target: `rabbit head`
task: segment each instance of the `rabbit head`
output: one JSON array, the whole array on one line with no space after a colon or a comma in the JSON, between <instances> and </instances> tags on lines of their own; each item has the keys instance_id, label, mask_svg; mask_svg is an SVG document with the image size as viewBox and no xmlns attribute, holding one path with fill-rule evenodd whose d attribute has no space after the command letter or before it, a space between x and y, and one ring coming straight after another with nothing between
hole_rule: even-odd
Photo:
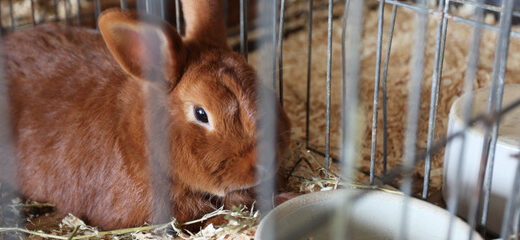
<instances>
[{"instance_id":1,"label":"rabbit head","mask_svg":"<svg viewBox=\"0 0 520 240\"><path fill-rule=\"evenodd\" d=\"M171 142L171 175L177 184L182 184L193 190L223 196L229 192L252 187L264 178L275 173L259 174L257 144L259 133L257 128L258 108L257 110L258 83L256 71L249 65L244 57L232 51L227 44L222 5L221 1L195 0L182 1L186 25L186 35L182 38L173 27L160 19L148 16L141 16L136 13L117 10L105 11L100 18L99 27L106 45L123 70L137 80L147 84L153 84L166 89L168 110L171 120L168 130ZM279 159L288 146L290 125L286 115L280 106L276 104L277 114L276 126L277 136L277 155Z\"/></svg>"}]
</instances>

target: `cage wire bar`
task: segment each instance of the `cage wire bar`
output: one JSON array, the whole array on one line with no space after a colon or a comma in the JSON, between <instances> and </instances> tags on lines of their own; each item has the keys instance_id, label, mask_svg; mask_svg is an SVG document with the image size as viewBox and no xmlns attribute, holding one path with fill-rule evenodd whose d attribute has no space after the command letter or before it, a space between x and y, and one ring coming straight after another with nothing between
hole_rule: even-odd
<instances>
[{"instance_id":1,"label":"cage wire bar","mask_svg":"<svg viewBox=\"0 0 520 240\"><path fill-rule=\"evenodd\" d=\"M165 6L165 0L147 0L143 2L144 4L145 12L149 14L157 16L164 20L166 15L165 16L166 11Z\"/></svg>"},{"instance_id":2,"label":"cage wire bar","mask_svg":"<svg viewBox=\"0 0 520 240\"><path fill-rule=\"evenodd\" d=\"M239 2L240 8L240 50L241 54L245 57L246 61L248 60L248 37L247 33L248 27L247 15L248 7L247 0L240 0L240 4Z\"/></svg>"},{"instance_id":3,"label":"cage wire bar","mask_svg":"<svg viewBox=\"0 0 520 240\"><path fill-rule=\"evenodd\" d=\"M354 179L354 169L356 158L356 150L359 146L359 140L357 114L359 111L359 84L361 64L361 50L360 46L362 41L363 11L364 0L346 0L343 19L342 34L342 72L343 96L342 107L343 119L342 124L344 131L342 135L342 140L343 146L341 151L342 159L342 174L345 179ZM349 218L349 203L354 201L351 197L347 196L346 191L336 206L334 217L334 221L331 226L333 233L334 239L338 240L347 239L348 234ZM332 25L329 21L329 31ZM329 8L329 14L333 13ZM351 50L346 51L347 48Z\"/></svg>"},{"instance_id":4,"label":"cage wire bar","mask_svg":"<svg viewBox=\"0 0 520 240\"><path fill-rule=\"evenodd\" d=\"M463 23L474 26L480 25L482 28L498 32L501 28L491 25L487 24L483 22L479 22L451 14L445 15L451 20ZM386 0L387 3L415 11L421 10L417 6L406 2L402 2L394 0ZM510 35L517 38L520 38L520 32L512 30ZM464 3L472 3L471 1L465 0L450 0L450 2ZM428 13L431 15L438 15L437 11L429 8ZM488 7L490 11L493 11L499 13L500 11L493 7ZM520 12L515 11L515 16L520 17ZM488 6L490 5L485 5Z\"/></svg>"},{"instance_id":5,"label":"cage wire bar","mask_svg":"<svg viewBox=\"0 0 520 240\"><path fill-rule=\"evenodd\" d=\"M181 34L181 21L180 4L179 0L175 0L175 13L176 25L176 29L179 34Z\"/></svg>"},{"instance_id":6,"label":"cage wire bar","mask_svg":"<svg viewBox=\"0 0 520 240\"><path fill-rule=\"evenodd\" d=\"M285 0L281 0L280 5L280 12L278 32L278 40L277 44L278 58L278 85L279 101L282 107L283 107L283 39L284 33L283 35L285 16L285 8L286 2Z\"/></svg>"},{"instance_id":7,"label":"cage wire bar","mask_svg":"<svg viewBox=\"0 0 520 240\"><path fill-rule=\"evenodd\" d=\"M36 25L35 14L34 0L30 0L31 14L32 25L34 26Z\"/></svg>"},{"instance_id":8,"label":"cage wire bar","mask_svg":"<svg viewBox=\"0 0 520 240\"><path fill-rule=\"evenodd\" d=\"M274 53L273 58L268 58L264 61L260 61L257 67L259 73L273 73L272 75L268 74L258 74L259 80L256 87L258 93L257 100L257 106L259 119L257 121L257 130L260 134L256 144L257 148L257 161L260 166L258 172L262 168L270 172L274 172L275 166L276 150L276 117L277 115L276 100L274 92L276 88L276 11L277 7L276 0L274 0L274 4L261 4L257 9L257 17L259 15L258 28L263 29L267 29L272 32L272 42L257 42L260 45L265 43L266 49L259 48L259 51L266 51L266 53ZM257 189L257 208L264 217L273 207L270 201L264 201L261 199L271 199L275 191L275 184L274 179L268 178L264 183L259 185ZM269 234L265 240L274 240L275 236L274 232L276 227L274 223L269 223L264 226Z\"/></svg>"},{"instance_id":9,"label":"cage wire bar","mask_svg":"<svg viewBox=\"0 0 520 240\"><path fill-rule=\"evenodd\" d=\"M0 160L2 163L2 167L0 168L0 172L5 180L6 179L15 185L17 184L16 171L16 159L14 141L14 137L12 129L11 114L9 102L8 84L4 75L4 68L0 67ZM6 189L5 184L1 189L8 194L17 194L15 189ZM13 219L15 223L21 222L22 216L14 213ZM6 216L3 214L12 210L0 207L0 217ZM0 38L0 54L1 56L4 50L1 44L4 39ZM0 66L5 66L4 59L0 56ZM0 197L0 205L7 204ZM0 237L2 237L1 232Z\"/></svg>"},{"instance_id":10,"label":"cage wire bar","mask_svg":"<svg viewBox=\"0 0 520 240\"><path fill-rule=\"evenodd\" d=\"M412 52L412 56L410 62L410 75L408 87L409 91L407 107L407 115L404 145L403 167L405 171L402 184L400 189L405 195L404 201L402 209L400 234L398 239L408 239L407 231L408 229L408 204L410 196L412 193L412 177L411 172L414 167L414 162L416 154L416 148L418 124L420 108L421 91L424 66L424 56L426 44L426 30L428 27L427 0L417 1L421 9L416 12L416 20L414 44Z\"/></svg>"},{"instance_id":11,"label":"cage wire bar","mask_svg":"<svg viewBox=\"0 0 520 240\"><path fill-rule=\"evenodd\" d=\"M502 11L500 6L498 6L487 4L479 0L449 0L452 2L456 3L465 4L480 8L486 10L494 12L499 13ZM516 11L513 11L512 15L516 17L520 17L520 12ZM499 3L502 1L501 0L497 2ZM513 0L514 3L515 0Z\"/></svg>"},{"instance_id":12,"label":"cage wire bar","mask_svg":"<svg viewBox=\"0 0 520 240\"><path fill-rule=\"evenodd\" d=\"M500 30L496 48L492 74L492 80L488 102L488 113L495 113L501 107L504 85L505 72L507 61L507 53L509 46L509 41L511 26L511 20L513 8L513 0L506 0L502 2L502 11L500 21ZM494 160L493 156L495 149L491 144L496 136L495 133L498 134L497 123L487 123L485 127L484 141L482 149L482 157L477 181L477 185L472 192L472 198L470 202L470 207L468 221L471 227L470 231L476 227L479 215L479 211L482 199L484 199L481 221L479 223L485 222L487 207L487 200L491 185L487 186L486 179L491 173ZM470 240L473 238L470 234Z\"/></svg>"},{"instance_id":13,"label":"cage wire bar","mask_svg":"<svg viewBox=\"0 0 520 240\"><path fill-rule=\"evenodd\" d=\"M0 20L0 35L3 35L4 31L4 27L2 21ZM1 11L2 7L0 5L0 18L1 20L3 15L1 12L3 11Z\"/></svg>"},{"instance_id":14,"label":"cage wire bar","mask_svg":"<svg viewBox=\"0 0 520 240\"><path fill-rule=\"evenodd\" d=\"M310 89L311 83L311 76L312 54L312 30L313 8L313 0L309 0L308 12L307 25L307 42L308 40L307 47L307 61L306 92L306 105L305 110L306 108L305 123L305 148L308 149L310 148L309 143L310 131L309 133L310 127L309 128L310 120L310 107L311 87ZM343 45L342 46L344 49Z\"/></svg>"},{"instance_id":15,"label":"cage wire bar","mask_svg":"<svg viewBox=\"0 0 520 240\"><path fill-rule=\"evenodd\" d=\"M58 22L59 20L58 11L58 7L57 0L52 0L53 4L54 16L55 16L54 21ZM13 9L11 3L10 6L10 10L12 10ZM14 22L13 21L11 22L13 26L14 24ZM13 28L12 30L14 30L14 25ZM13 0L9 0L10 2Z\"/></svg>"},{"instance_id":16,"label":"cage wire bar","mask_svg":"<svg viewBox=\"0 0 520 240\"><path fill-rule=\"evenodd\" d=\"M11 31L14 31L15 27L15 22L13 8L12 0L10 0L8 1L9 11L11 26ZM55 10L56 8L56 3L55 5ZM57 12L57 11L58 10L54 11ZM57 17L57 14L56 15Z\"/></svg>"},{"instance_id":17,"label":"cage wire bar","mask_svg":"<svg viewBox=\"0 0 520 240\"><path fill-rule=\"evenodd\" d=\"M169 189L171 189L171 180L167 175L170 170L165 171L164 166L170 166L168 163L175 144L170 144L174 139L169 136L168 131L164 131L170 125L172 117L168 107L167 76L154 69L164 69L165 60L162 54L150 56L141 64L155 66L158 68L143 69L143 74L148 81L141 85L142 90L144 107L143 108L145 125L144 124L146 149L149 149L148 164L151 181L153 201L152 206L152 221L154 224L171 221L172 211L168 206L172 206L169 196ZM143 5L137 7L144 8L145 12L164 19L164 1L153 1L145 0ZM144 43L148 45L154 43Z\"/></svg>"},{"instance_id":18,"label":"cage wire bar","mask_svg":"<svg viewBox=\"0 0 520 240\"><path fill-rule=\"evenodd\" d=\"M341 34L341 50L342 72L342 104L347 103L347 90L349 90L346 85L346 78L347 72L346 65L347 51L345 43L347 35L346 36L347 29L348 15L350 8L350 0L345 0L345 5L343 14L343 18ZM346 111L344 112L342 111L342 129L346 129ZM341 138L343 143L345 143L347 136L347 132L343 130ZM342 159L346 159L345 154L346 156L345 149L347 148L342 148ZM342 106L342 110L345 110L346 106ZM356 57L355 55L350 57Z\"/></svg>"},{"instance_id":19,"label":"cage wire bar","mask_svg":"<svg viewBox=\"0 0 520 240\"><path fill-rule=\"evenodd\" d=\"M464 104L463 120L463 124L462 128L464 132L460 140L460 149L465 149L466 145L466 132L469 128L473 105L473 83L476 76L480 52L481 35L482 29L480 25L476 25L473 30L471 49L467 59L468 63L468 68L465 75L464 85L463 106ZM459 191L462 187L462 182L463 168L465 160L464 155L464 151L460 151L456 168L456 174L455 185L452 187L447 199L447 208L450 213L450 218L448 224L448 230L446 238L449 240L453 239L452 238L453 225L458 207L459 196ZM483 8L475 8L475 19L478 21L482 21L483 17ZM483 0L479 0L478 1L483 2Z\"/></svg>"},{"instance_id":20,"label":"cage wire bar","mask_svg":"<svg viewBox=\"0 0 520 240\"><path fill-rule=\"evenodd\" d=\"M305 106L305 148L308 149L310 148L309 143L309 125L310 121L311 101L311 77L312 55L312 7L314 2L313 0L309 0L309 8L307 11L307 88Z\"/></svg>"},{"instance_id":21,"label":"cage wire bar","mask_svg":"<svg viewBox=\"0 0 520 240\"><path fill-rule=\"evenodd\" d=\"M101 10L101 4L100 0L96 0L94 1L95 15L96 29L100 29L99 28L97 20L100 14Z\"/></svg>"},{"instance_id":22,"label":"cage wire bar","mask_svg":"<svg viewBox=\"0 0 520 240\"><path fill-rule=\"evenodd\" d=\"M488 113L496 113L502 106L502 102L504 90L506 69L512 23L513 0L505 1L503 1L502 13L500 22L501 30L497 43L497 48L495 58L495 64L493 68L492 76L493 82L498 81L496 93L492 92L490 93L488 101ZM484 148L487 152L483 152L483 158L487 156L487 161L483 185L483 199L482 214L480 222L482 226L486 225L489 202L495 157L496 148L498 137L499 122L493 122L491 136L487 135L486 136L491 138L485 138L484 143L485 144ZM491 90L493 91L493 84Z\"/></svg>"},{"instance_id":23,"label":"cage wire bar","mask_svg":"<svg viewBox=\"0 0 520 240\"><path fill-rule=\"evenodd\" d=\"M387 172L387 162L388 142L387 117L388 119L387 106L387 77L389 60L390 56L393 37L393 33L395 25L397 10L397 6L393 4L392 9L392 14L389 32L388 37L388 41L386 53L385 58L385 63L383 69L382 91L383 105L383 176L385 176Z\"/></svg>"},{"instance_id":24,"label":"cage wire bar","mask_svg":"<svg viewBox=\"0 0 520 240\"><path fill-rule=\"evenodd\" d=\"M271 71L272 73L272 83L273 89L276 89L277 79L277 60L276 62L277 56L277 49L276 45L277 41L277 15L278 1L276 0L272 0L272 6L273 6L270 12L272 13L271 17L272 19L270 20L271 26L272 50L271 48L272 56L272 63L271 61L272 67ZM268 20L263 20L266 21Z\"/></svg>"},{"instance_id":25,"label":"cage wire bar","mask_svg":"<svg viewBox=\"0 0 520 240\"><path fill-rule=\"evenodd\" d=\"M223 8L224 14L224 23L227 29L228 25L228 18L229 20L228 14L229 16L228 11L229 13L228 8L228 4L229 6L228 0L223 0L223 3L224 7L223 5L224 10Z\"/></svg>"},{"instance_id":26,"label":"cage wire bar","mask_svg":"<svg viewBox=\"0 0 520 240\"><path fill-rule=\"evenodd\" d=\"M328 177L328 171L330 164L330 128L331 106L331 79L332 57L332 30L333 24L332 20L333 10L333 0L328 0L328 25L327 30L328 34L327 39L327 64L326 87L326 115L325 150L325 177Z\"/></svg>"},{"instance_id":27,"label":"cage wire bar","mask_svg":"<svg viewBox=\"0 0 520 240\"><path fill-rule=\"evenodd\" d=\"M449 9L449 0L439 0L438 8L441 13L437 31L435 48L434 65L432 79L431 95L429 116L428 125L427 149L431 148L434 140L438 99L441 84L443 63L448 20L446 17ZM432 153L426 156L425 165L423 187L422 198L427 200L428 194L431 167Z\"/></svg>"},{"instance_id":28,"label":"cage wire bar","mask_svg":"<svg viewBox=\"0 0 520 240\"><path fill-rule=\"evenodd\" d=\"M70 1L66 1L65 4L65 10L66 20L68 25L71 26L73 25L72 9L72 5ZM80 15L80 12L78 12L77 15ZM34 17L34 14L31 15ZM34 27L34 24L33 25Z\"/></svg>"},{"instance_id":29,"label":"cage wire bar","mask_svg":"<svg viewBox=\"0 0 520 240\"><path fill-rule=\"evenodd\" d=\"M379 103L380 81L381 57L383 32L384 10L385 4L385 0L381 0L379 3L379 10L378 29L376 60L374 91L373 110L371 141L370 167L370 175L369 177L370 185L374 184L375 159L377 136L378 113L379 111L378 107Z\"/></svg>"},{"instance_id":30,"label":"cage wire bar","mask_svg":"<svg viewBox=\"0 0 520 240\"><path fill-rule=\"evenodd\" d=\"M126 8L127 10L128 6L127 0L120 0L120 5L121 9L125 10Z\"/></svg>"},{"instance_id":31,"label":"cage wire bar","mask_svg":"<svg viewBox=\"0 0 520 240\"><path fill-rule=\"evenodd\" d=\"M81 27L81 0L77 0L77 17L76 15L77 21L77 26L80 27Z\"/></svg>"}]
</instances>

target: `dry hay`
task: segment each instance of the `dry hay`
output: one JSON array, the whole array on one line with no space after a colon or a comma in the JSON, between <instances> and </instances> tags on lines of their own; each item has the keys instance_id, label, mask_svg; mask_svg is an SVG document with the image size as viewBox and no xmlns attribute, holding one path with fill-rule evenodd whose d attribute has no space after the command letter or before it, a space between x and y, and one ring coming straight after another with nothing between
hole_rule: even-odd
<instances>
[{"instance_id":1,"label":"dry hay","mask_svg":"<svg viewBox=\"0 0 520 240\"><path fill-rule=\"evenodd\" d=\"M64 217L59 217L52 213L52 205L28 201L24 203L19 198L15 198L8 204L4 204L0 205L0 220L5 220L6 215L4 213L11 212L18 215L18 218L22 217L21 213L26 215L24 227L19 227L11 221L17 221L10 216L7 228L2 226L7 223L0 224L0 240L4 237L9 236L8 240L14 238L35 240L48 239L135 239L139 240L152 239L175 239L192 240L215 239L239 239L246 240L253 239L259 218L259 212L253 207L238 206L228 210L224 210L223 207L205 215L199 219L184 223L179 223L174 219L170 222L154 225L145 225L138 227L106 231L102 231L95 227L89 226L80 219L71 214ZM198 223L219 215L223 215L228 220L227 224L220 226L207 225L204 229L196 233L192 233L181 230L183 226ZM0 184L0 193L3 187Z\"/></svg>"}]
</instances>

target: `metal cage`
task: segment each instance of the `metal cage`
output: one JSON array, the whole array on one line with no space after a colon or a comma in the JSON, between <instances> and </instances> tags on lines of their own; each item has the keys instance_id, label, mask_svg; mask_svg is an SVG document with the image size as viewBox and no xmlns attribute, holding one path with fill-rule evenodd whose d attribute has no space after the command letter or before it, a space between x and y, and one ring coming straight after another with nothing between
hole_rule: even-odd
<instances>
[{"instance_id":1,"label":"metal cage","mask_svg":"<svg viewBox=\"0 0 520 240\"><path fill-rule=\"evenodd\" d=\"M234 42L234 48L248 58L251 52L262 52L270 58L256 63L260 79L277 91L280 103L286 106L285 97L288 90L284 62L286 38L293 31L305 31L306 46L300 52L305 63L305 79L298 80L305 87L304 148L322 157L325 177L330 166L335 165L342 169L341 178L354 179L359 172L367 176L367 184L374 186L390 185L401 190L405 195L429 200L432 159L434 154L441 151L455 139L465 140L466 133L471 126L481 123L486 127L478 180L473 193L474 198L468 216L463 216L468 222L472 229L478 228L483 235L490 238L500 236L505 240L518 233L520 165L516 169L513 189L505 207L502 231L493 233L486 226L491 184L500 119L520 105L520 98L506 106L502 106L506 76L506 67L509 55L516 54L508 50L511 38L519 38L520 34L512 25L520 15L516 10L519 1L510 0L496 1L472 0L405 1L387 0L370 1L356 0L325 0L292 1L288 0L256 1L241 0L226 2L226 14L233 8L239 12L238 23L228 19L230 41ZM436 131L439 96L442 87L444 63L447 39L450 30L447 24L456 22L471 28L472 35L467 37L468 43L467 67L463 79L464 107L471 109L483 30L497 32L487 113L473 118L469 110L464 112L464 130L446 136ZM36 25L46 21L62 21L69 25L95 27L95 20L104 7L118 5L123 9L130 8L161 16L182 31L182 18L179 1L154 0L120 1L80 0L52 1L47 10L42 10L37 0L29 0L29 15L19 16L16 12L15 0L1 0L0 23L3 34ZM414 41L409 62L408 96L406 106L405 130L400 164L388 165L389 148L388 115L388 106L393 103L388 101L388 75L394 36L401 34L395 31L396 19L404 8L414 14ZM360 92L363 39L371 34L377 37L372 90L373 95L370 112L371 120L360 121L359 116L362 106ZM318 43L326 46L326 79L312 78L313 63L313 25L316 9L327 10L327 42ZM311 115L314 96L312 91L320 91L325 95L322 119L325 123L325 131L318 136L309 130L313 128ZM427 118L427 141L424 148L416 147L421 115L421 103L429 103ZM377 11L377 32L363 32L363 15L369 11ZM341 56L333 55L333 35L339 33L334 31L333 20L338 18L342 20L341 33ZM369 158L359 158L356 153L361 151L359 128L369 128L370 143L363 148L370 150ZM434 53L434 59L426 59L428 36L428 22L435 19ZM447 199L446 207L451 214L451 223L456 215L459 202L458 195L454 193L455 197ZM275 103L265 95L260 96L261 109L271 116L276 113L268 108ZM412 190L413 173L417 172L418 167L423 167L421 188ZM430 99L421 96L425 76L431 74ZM335 76L342 85L333 86L333 62L340 62L342 77ZM287 19L294 16L300 21L298 26L288 29ZM495 16L499 20L498 24L486 23L484 17L488 14ZM332 91L339 92L340 104L332 106ZM325 81L325 88L316 90L311 87L315 81ZM462 7L468 7L472 14L462 15L456 10ZM259 160L269 162L273 156L259 154ZM433 72L425 73L426 61L431 61ZM274 146L264 146L263 152L273 152ZM401 232L406 234L407 223L403 220ZM300 5L299 11L290 12L292 5ZM335 123L339 135L330 135ZM334 112L341 113L340 120L334 121ZM362 161L370 167L359 167L356 161ZM269 194L275 191L272 187L261 190ZM268 211L270 206L259 206L261 211ZM275 124L267 118L266 128ZM338 8L344 11L339 15L333 11ZM342 203L350 204L363 196ZM391 16L385 14L387 8L391 8ZM266 134L267 139L273 139L274 135ZM458 176L464 171L459 165ZM398 239L406 239L406 235L400 235ZM453 192L457 193L459 186L455 186ZM319 223L310 221L311 226ZM449 233L445 239L452 239ZM270 128L260 130L270 132Z\"/></svg>"}]
</instances>

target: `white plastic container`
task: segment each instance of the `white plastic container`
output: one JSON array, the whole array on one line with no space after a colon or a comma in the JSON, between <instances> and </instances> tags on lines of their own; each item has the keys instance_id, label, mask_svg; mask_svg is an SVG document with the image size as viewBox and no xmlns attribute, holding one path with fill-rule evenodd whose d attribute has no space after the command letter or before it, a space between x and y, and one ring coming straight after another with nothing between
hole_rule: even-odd
<instances>
[{"instance_id":1,"label":"white plastic container","mask_svg":"<svg viewBox=\"0 0 520 240\"><path fill-rule=\"evenodd\" d=\"M515 170L518 160L512 156L519 153L520 139L520 109L515 109L504 117L500 123L499 136L497 143L496 150L488 215L487 223L487 227L496 233L500 233L504 209L512 188ZM479 171L485 131L483 125L477 125L469 130L466 135L466 139L461 179L462 179L461 187L458 191L459 195L459 199L458 215L463 218L467 217L471 198L471 194L477 183L477 179ZM445 150L443 195L447 203L450 191L456 185L457 167L461 150L461 140L457 139L448 144ZM462 130L463 122L463 106L464 102L463 97L459 97L452 105L449 116L448 131L448 135ZM484 88L474 91L473 114L475 116L482 113L486 113L487 109L489 88ZM502 107L506 106L515 100L520 99L520 84L505 85L503 102Z\"/></svg>"},{"instance_id":2,"label":"white plastic container","mask_svg":"<svg viewBox=\"0 0 520 240\"><path fill-rule=\"evenodd\" d=\"M355 202L348 202L349 216L351 220L348 230L348 239L355 240L383 240L398 239L402 224L401 220L403 203L406 201L403 195L378 191L365 192L361 190L346 190L341 190L311 193L290 200L277 207L262 220L256 232L255 239L259 240L272 239L281 239L282 232L287 232L309 230L309 234L303 235L301 239L325 240L333 239L331 228L334 222L319 225L298 226L302 222L323 217L323 213L337 213L336 203L341 199L354 196L362 193L366 193ZM449 214L446 210L421 200L409 198L406 204L408 208L407 225L408 239L422 240L446 239L449 219ZM452 235L452 239L468 239L469 231L469 226L459 218L455 218ZM483 240L477 233L474 233L474 240ZM292 235L286 239L298 239ZM323 222L332 219L329 215Z\"/></svg>"}]
</instances>

